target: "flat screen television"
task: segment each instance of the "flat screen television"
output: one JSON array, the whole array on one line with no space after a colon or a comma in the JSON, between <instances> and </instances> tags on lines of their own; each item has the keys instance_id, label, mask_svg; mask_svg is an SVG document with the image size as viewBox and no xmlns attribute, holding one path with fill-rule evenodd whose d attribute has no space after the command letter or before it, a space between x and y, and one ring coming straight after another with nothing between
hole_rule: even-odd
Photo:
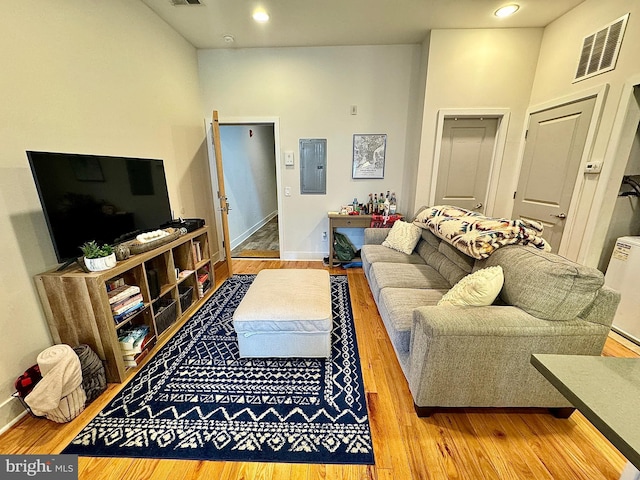
<instances>
[{"instance_id":1,"label":"flat screen television","mask_svg":"<svg viewBox=\"0 0 640 480\"><path fill-rule=\"evenodd\" d=\"M95 240L100 244L114 244L134 237L138 233L157 229L172 218L164 168L163 160L31 151L27 151L27 155L57 258L60 263L79 257L81 253L80 246L87 241Z\"/></svg>"}]
</instances>

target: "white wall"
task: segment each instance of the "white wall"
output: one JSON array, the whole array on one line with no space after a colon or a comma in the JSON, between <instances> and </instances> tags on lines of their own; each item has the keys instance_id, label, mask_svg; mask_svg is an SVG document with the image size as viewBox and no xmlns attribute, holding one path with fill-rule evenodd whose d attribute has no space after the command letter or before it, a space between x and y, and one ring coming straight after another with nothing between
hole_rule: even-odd
<instances>
[{"instance_id":1,"label":"white wall","mask_svg":"<svg viewBox=\"0 0 640 480\"><path fill-rule=\"evenodd\" d=\"M616 141L610 136L624 84L631 77L640 73L640 2L625 0L587 0L545 28L531 99L531 105L541 104L579 93L583 90L608 84L609 88L590 160L608 160L601 175L587 175L580 195L580 200L574 221L577 226L568 240L570 251L581 261L593 266L597 266L613 211L620 182L616 178L609 187L605 187L615 166L608 148ZM584 37L629 12L631 13L616 68L612 71L572 84ZM594 200L600 188L606 190L604 202ZM618 174L621 179L623 165ZM618 161L626 163L626 158Z\"/></svg>"},{"instance_id":2,"label":"white wall","mask_svg":"<svg viewBox=\"0 0 640 480\"><path fill-rule=\"evenodd\" d=\"M504 108L510 110L511 116L507 133L505 149L499 179L495 210L489 214L495 216L509 216L511 212L514 180L517 173L519 146L543 32L542 29L471 29L467 30L432 30L430 38L418 173L416 191L415 208L429 204L438 110L443 109L459 109Z\"/></svg>"},{"instance_id":3,"label":"white wall","mask_svg":"<svg viewBox=\"0 0 640 480\"><path fill-rule=\"evenodd\" d=\"M125 0L101 0L70 1L25 0L13 4L0 15L0 103L2 110L0 117L0 234L0 302L2 306L0 346L0 429L22 411L17 401L9 400L16 377L34 363L39 352L52 344L34 284L33 275L58 266L25 154L27 149L155 158L164 158L172 206L177 215L207 217L211 226L212 213L204 128L200 111L196 50L140 2Z\"/></svg>"},{"instance_id":4,"label":"white wall","mask_svg":"<svg viewBox=\"0 0 640 480\"><path fill-rule=\"evenodd\" d=\"M220 134L225 186L225 192L232 209L228 217L231 248L233 249L277 214L276 172L274 142L274 127L269 125L220 125Z\"/></svg>"},{"instance_id":5,"label":"white wall","mask_svg":"<svg viewBox=\"0 0 640 480\"><path fill-rule=\"evenodd\" d=\"M281 158L282 187L291 186L291 197L282 197L283 211L279 213L284 229L281 244L282 257L286 259L319 259L328 253L328 243L322 240L322 233L328 229L327 211L337 210L343 204L351 203L354 197L364 201L369 193L393 190L398 194L400 210L405 211L410 207L402 191L404 173L416 160L412 149L407 147L407 129L417 119L411 118L410 109L418 100L419 89L412 85L419 69L421 50L419 45L385 46L205 50L198 51L198 57L203 101L202 110L206 119L214 108L222 117L280 117L280 151L295 151L295 168L285 168ZM353 180L351 176L352 154L352 137L354 133L387 133L385 178L380 180ZM299 138L327 138L327 195L299 195ZM358 115L350 115L350 105L358 105Z\"/></svg>"}]
</instances>

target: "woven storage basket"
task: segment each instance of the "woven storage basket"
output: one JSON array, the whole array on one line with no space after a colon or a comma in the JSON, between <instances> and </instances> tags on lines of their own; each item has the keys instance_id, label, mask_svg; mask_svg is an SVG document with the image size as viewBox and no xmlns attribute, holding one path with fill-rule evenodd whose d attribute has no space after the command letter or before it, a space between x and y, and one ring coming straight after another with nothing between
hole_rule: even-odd
<instances>
[{"instance_id":1,"label":"woven storage basket","mask_svg":"<svg viewBox=\"0 0 640 480\"><path fill-rule=\"evenodd\" d=\"M82 386L79 387L66 396L61 398L57 408L46 413L45 416L48 419L57 423L63 423L70 422L84 410L86 399L87 398L84 390Z\"/></svg>"},{"instance_id":2,"label":"woven storage basket","mask_svg":"<svg viewBox=\"0 0 640 480\"><path fill-rule=\"evenodd\" d=\"M157 335L159 335L172 325L175 321L177 316L176 306L177 308L176 300L163 298L158 300L156 304L158 311L155 317L156 331Z\"/></svg>"},{"instance_id":3,"label":"woven storage basket","mask_svg":"<svg viewBox=\"0 0 640 480\"><path fill-rule=\"evenodd\" d=\"M81 364L83 381L82 385L85 391L87 399L87 404L96 399L100 394L106 390L107 385L105 368L103 363L96 353L87 345L83 344L73 348L76 354L77 354Z\"/></svg>"},{"instance_id":4,"label":"woven storage basket","mask_svg":"<svg viewBox=\"0 0 640 480\"><path fill-rule=\"evenodd\" d=\"M37 418L45 418L42 416L35 415L29 406L24 399L19 393L20 392L14 392L11 396L19 400L22 406L32 417Z\"/></svg>"},{"instance_id":5,"label":"woven storage basket","mask_svg":"<svg viewBox=\"0 0 640 480\"><path fill-rule=\"evenodd\" d=\"M184 287L180 286L179 289L180 295L180 299L181 311L184 312L191 306L193 299L192 292L193 294L193 287L189 286L190 287Z\"/></svg>"},{"instance_id":6,"label":"woven storage basket","mask_svg":"<svg viewBox=\"0 0 640 480\"><path fill-rule=\"evenodd\" d=\"M181 235L181 231L178 229L172 228L168 228L163 230L170 234L164 237L157 240L152 241L144 243L134 240L127 242L123 244L129 248L131 254L139 254L147 252L152 250L158 247L173 241L177 239Z\"/></svg>"}]
</instances>

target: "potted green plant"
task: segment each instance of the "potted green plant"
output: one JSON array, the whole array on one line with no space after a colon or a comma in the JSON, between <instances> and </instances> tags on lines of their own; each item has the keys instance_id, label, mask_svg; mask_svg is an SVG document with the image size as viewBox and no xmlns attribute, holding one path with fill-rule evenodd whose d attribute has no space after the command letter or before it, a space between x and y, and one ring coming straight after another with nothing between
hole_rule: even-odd
<instances>
[{"instance_id":1,"label":"potted green plant","mask_svg":"<svg viewBox=\"0 0 640 480\"><path fill-rule=\"evenodd\" d=\"M115 266L116 264L116 257L112 247L106 244L100 246L94 241L88 241L80 247L84 255L83 259L84 263L88 270L93 271L99 271L106 270Z\"/></svg>"}]
</instances>

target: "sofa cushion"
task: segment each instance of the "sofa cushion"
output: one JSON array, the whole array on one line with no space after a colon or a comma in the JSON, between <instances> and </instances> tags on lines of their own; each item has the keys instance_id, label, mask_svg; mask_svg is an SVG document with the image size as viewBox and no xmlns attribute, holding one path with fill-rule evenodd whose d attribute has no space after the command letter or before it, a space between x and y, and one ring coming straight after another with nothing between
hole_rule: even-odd
<instances>
[{"instance_id":1,"label":"sofa cushion","mask_svg":"<svg viewBox=\"0 0 640 480\"><path fill-rule=\"evenodd\" d=\"M463 269L439 251L439 242L436 248L426 240L421 240L416 247L416 252L424 259L425 263L438 271L448 282L450 286L454 285L470 272Z\"/></svg>"},{"instance_id":2,"label":"sofa cushion","mask_svg":"<svg viewBox=\"0 0 640 480\"><path fill-rule=\"evenodd\" d=\"M472 306L487 306L492 304L500 292L502 288L504 280L503 272L501 266L495 266L482 269L468 275L462 279L447 292L439 301L437 305Z\"/></svg>"},{"instance_id":3,"label":"sofa cushion","mask_svg":"<svg viewBox=\"0 0 640 480\"><path fill-rule=\"evenodd\" d=\"M363 245L361 251L361 257L363 264L363 270L368 279L369 270L372 264L379 262L396 263L423 264L425 263L418 253L414 252L409 255L397 251L381 245Z\"/></svg>"},{"instance_id":4,"label":"sofa cushion","mask_svg":"<svg viewBox=\"0 0 640 480\"><path fill-rule=\"evenodd\" d=\"M604 275L594 268L577 264L563 257L529 247L512 245L499 248L482 264L486 267L500 265L504 273L504 285L500 295L507 304L516 306L536 317L548 320L570 320L576 317L592 303L604 282Z\"/></svg>"},{"instance_id":5,"label":"sofa cushion","mask_svg":"<svg viewBox=\"0 0 640 480\"><path fill-rule=\"evenodd\" d=\"M381 262L377 262L372 265L369 271L369 281L371 290L376 301L378 302L380 290L387 287L402 288L425 289L438 289L449 290L451 286L444 277L438 273L435 269L427 265L411 264L401 264Z\"/></svg>"},{"instance_id":6,"label":"sofa cushion","mask_svg":"<svg viewBox=\"0 0 640 480\"><path fill-rule=\"evenodd\" d=\"M388 235L382 244L382 245L406 254L411 254L421 236L421 229L411 223L409 223L399 220L394 223Z\"/></svg>"},{"instance_id":7,"label":"sofa cushion","mask_svg":"<svg viewBox=\"0 0 640 480\"><path fill-rule=\"evenodd\" d=\"M396 288L392 287L383 289L380 294L378 305L379 312L391 341L394 348L399 358L403 357L409 353L410 340L414 309L421 306L425 306L436 305L439 300L447 290L441 289L430 289Z\"/></svg>"},{"instance_id":8,"label":"sofa cushion","mask_svg":"<svg viewBox=\"0 0 640 480\"><path fill-rule=\"evenodd\" d=\"M475 259L461 252L461 251L444 241L441 241L438 247L438 251L443 254L446 258L450 260L457 266L462 270L467 273L471 273L477 259Z\"/></svg>"}]
</instances>

